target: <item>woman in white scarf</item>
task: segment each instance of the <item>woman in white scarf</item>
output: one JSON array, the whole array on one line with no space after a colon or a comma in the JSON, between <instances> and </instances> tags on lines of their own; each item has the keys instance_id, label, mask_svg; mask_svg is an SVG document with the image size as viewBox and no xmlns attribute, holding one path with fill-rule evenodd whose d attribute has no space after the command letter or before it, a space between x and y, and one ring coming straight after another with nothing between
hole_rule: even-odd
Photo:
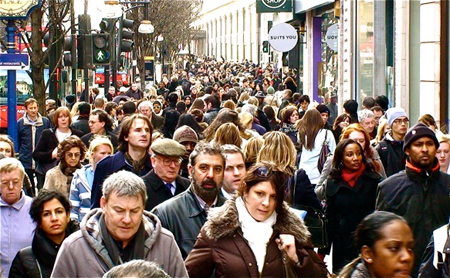
<instances>
[{"instance_id":1,"label":"woman in white scarf","mask_svg":"<svg viewBox=\"0 0 450 278\"><path fill-rule=\"evenodd\" d=\"M216 277L286 277L287 273L283 273L284 267L283 261L288 263L288 267L299 277L326 277L327 271L325 266L314 251L309 238L309 233L302 220L290 211L288 206L284 201L284 185L288 175L283 172L276 170L274 166L263 162L259 162L249 170L243 180L239 189L238 196L228 201L221 207L213 209L209 212L208 220L203 227L198 237L195 245L185 262L190 277Z\"/></svg>"}]
</instances>

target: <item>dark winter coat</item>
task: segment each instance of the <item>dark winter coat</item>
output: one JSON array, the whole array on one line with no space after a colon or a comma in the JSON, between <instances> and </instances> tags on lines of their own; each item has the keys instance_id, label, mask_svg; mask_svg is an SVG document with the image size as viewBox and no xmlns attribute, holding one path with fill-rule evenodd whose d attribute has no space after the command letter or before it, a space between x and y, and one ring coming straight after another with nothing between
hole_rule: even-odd
<instances>
[{"instance_id":1,"label":"dark winter coat","mask_svg":"<svg viewBox=\"0 0 450 278\"><path fill-rule=\"evenodd\" d=\"M381 142L376 146L376 150L377 150L380 156L381 161L384 167L387 177L397 173L405 169L406 160L407 156L403 150L404 141L396 141L392 138L389 132Z\"/></svg>"},{"instance_id":2,"label":"dark winter coat","mask_svg":"<svg viewBox=\"0 0 450 278\"><path fill-rule=\"evenodd\" d=\"M286 203L283 207L285 218L277 217L277 221L273 227L274 232L268 243L264 267L260 275L255 256L247 241L243 236L239 221L239 217L234 198L226 202L221 208L211 211L207 221L202 229L195 245L185 262L190 277L211 277L214 273L214 277L283 277L283 262L282 255L275 240L281 234L289 234L294 235L296 242L297 254L299 258L300 266L294 267L298 277L326 277L327 271L325 266L314 251L309 238L309 232L303 222L289 210Z\"/></svg>"},{"instance_id":3,"label":"dark winter coat","mask_svg":"<svg viewBox=\"0 0 450 278\"><path fill-rule=\"evenodd\" d=\"M353 234L357 226L364 218L375 210L377 187L382 177L378 173L374 172L367 166L364 172L352 187L345 181L341 178L337 180L333 178L329 177L326 187L326 201L325 214L328 220L327 230L329 247L333 243L333 272L336 273L348 263L358 256L359 252L355 247ZM328 254L330 247L326 249L320 251Z\"/></svg>"},{"instance_id":4,"label":"dark winter coat","mask_svg":"<svg viewBox=\"0 0 450 278\"><path fill-rule=\"evenodd\" d=\"M145 210L150 211L156 206L161 203L173 197L172 193L169 190L165 184L161 179L152 169L149 173L142 177L146 186L148 199L147 198ZM176 185L175 196L185 191L189 187L190 183L189 179L179 176L175 180Z\"/></svg>"},{"instance_id":5,"label":"dark winter coat","mask_svg":"<svg viewBox=\"0 0 450 278\"><path fill-rule=\"evenodd\" d=\"M10 270L9 277L17 278L20 277L24 278L27 277L31 278L50 277L60 245L56 244L46 236L45 232L39 228L35 234L32 242L32 246L27 247L19 251L13 261ZM78 222L70 221L67 227L65 236L66 238L71 234L79 229Z\"/></svg>"},{"instance_id":6,"label":"dark winter coat","mask_svg":"<svg viewBox=\"0 0 450 278\"><path fill-rule=\"evenodd\" d=\"M413 231L415 242L415 247L413 248L415 255L415 264L412 272L412 276L416 276L420 265L421 259L431 236L434 230L448 223L450 214L450 200L449 195L450 175L444 173L439 170L438 162L435 158L435 170L431 172L429 171L421 171L408 164L405 170L390 177L383 181L379 186L376 206L377 210L393 212L405 218Z\"/></svg>"}]
</instances>

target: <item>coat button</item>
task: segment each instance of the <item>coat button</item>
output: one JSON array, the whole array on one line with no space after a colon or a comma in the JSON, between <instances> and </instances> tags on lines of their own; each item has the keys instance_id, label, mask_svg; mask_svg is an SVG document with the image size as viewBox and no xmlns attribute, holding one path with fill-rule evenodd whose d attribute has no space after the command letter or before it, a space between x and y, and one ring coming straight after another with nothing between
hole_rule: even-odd
<instances>
[{"instance_id":1,"label":"coat button","mask_svg":"<svg viewBox=\"0 0 450 278\"><path fill-rule=\"evenodd\" d=\"M251 267L252 265L252 263L247 264Z\"/></svg>"}]
</instances>

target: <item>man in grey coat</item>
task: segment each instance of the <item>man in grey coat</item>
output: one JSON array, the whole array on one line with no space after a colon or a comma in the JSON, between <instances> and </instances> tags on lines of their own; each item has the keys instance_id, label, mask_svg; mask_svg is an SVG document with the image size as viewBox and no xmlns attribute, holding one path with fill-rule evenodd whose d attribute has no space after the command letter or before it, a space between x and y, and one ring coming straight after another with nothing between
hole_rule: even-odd
<instances>
[{"instance_id":1,"label":"man in grey coat","mask_svg":"<svg viewBox=\"0 0 450 278\"><path fill-rule=\"evenodd\" d=\"M155 215L144 210L147 197L146 190L143 180L133 173L126 171L119 171L106 179L103 185L103 195L100 202L101 208L94 209L84 217L79 231L75 232L64 241L58 253L51 277L100 277L113 267L129 261L138 259L155 262L172 277L188 277L180 251L171 232L162 227L160 221Z\"/></svg>"}]
</instances>

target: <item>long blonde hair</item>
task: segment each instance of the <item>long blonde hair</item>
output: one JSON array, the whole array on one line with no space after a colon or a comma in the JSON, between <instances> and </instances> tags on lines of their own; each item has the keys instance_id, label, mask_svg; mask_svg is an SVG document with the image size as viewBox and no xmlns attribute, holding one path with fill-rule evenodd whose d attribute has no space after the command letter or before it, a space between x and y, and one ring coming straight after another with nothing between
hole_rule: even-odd
<instances>
[{"instance_id":1,"label":"long blonde hair","mask_svg":"<svg viewBox=\"0 0 450 278\"><path fill-rule=\"evenodd\" d=\"M282 171L289 175L293 175L295 170L296 156L297 152L294 145L292 141L285 133L278 131L273 131L263 135L264 143L261 149L258 154L257 158L257 162L268 162L275 165Z\"/></svg>"}]
</instances>

